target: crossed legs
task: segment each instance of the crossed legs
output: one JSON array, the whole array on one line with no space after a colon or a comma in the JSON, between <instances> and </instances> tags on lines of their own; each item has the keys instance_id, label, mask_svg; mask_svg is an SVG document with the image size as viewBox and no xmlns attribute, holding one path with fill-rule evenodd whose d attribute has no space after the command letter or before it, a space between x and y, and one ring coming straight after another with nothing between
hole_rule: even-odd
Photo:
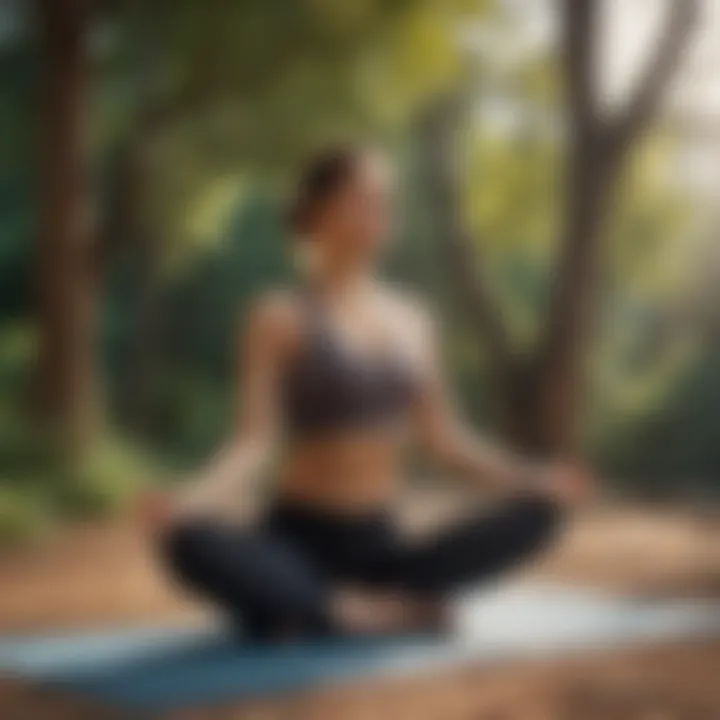
<instances>
[{"instance_id":1,"label":"crossed legs","mask_svg":"<svg viewBox=\"0 0 720 720\"><path fill-rule=\"evenodd\" d=\"M316 550L309 550L302 538L264 526L235 529L209 521L190 522L174 529L166 539L164 547L171 569L182 582L213 601L239 621L250 635L259 638L271 637L289 625L310 633L363 631L344 622L342 604L337 602L339 585L327 568L324 551L336 553L345 536L327 536ZM372 561L358 564L356 578L358 586L372 584L375 597L382 596L384 588L422 602L443 600L449 593L489 580L533 557L549 543L558 527L560 512L554 504L538 497L512 501L491 514L477 515L451 525L434 536L415 543L405 542L390 533L379 550L376 537L363 537L364 530L353 538L353 546L373 545ZM348 555L344 576L352 581L356 555ZM373 607L366 615L374 617L383 628L381 616L384 604ZM389 610L386 626L393 625L394 617Z\"/></svg>"}]
</instances>

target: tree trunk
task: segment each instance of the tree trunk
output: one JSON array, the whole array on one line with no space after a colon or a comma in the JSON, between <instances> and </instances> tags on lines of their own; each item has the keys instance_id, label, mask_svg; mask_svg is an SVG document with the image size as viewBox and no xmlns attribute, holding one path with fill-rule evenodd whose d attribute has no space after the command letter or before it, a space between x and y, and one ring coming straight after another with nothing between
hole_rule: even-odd
<instances>
[{"instance_id":1,"label":"tree trunk","mask_svg":"<svg viewBox=\"0 0 720 720\"><path fill-rule=\"evenodd\" d=\"M131 302L130 331L122 380L123 390L123 414L126 422L132 431L142 435L150 431L152 424L153 390L158 382L160 353L162 344L161 334L164 314L164 301L161 277L163 250L161 239L152 222L148 201L150 195L151 169L148 164L145 136L138 136L132 144L128 156L129 201L127 207L131 230L131 263L137 280Z\"/></svg>"},{"instance_id":2,"label":"tree trunk","mask_svg":"<svg viewBox=\"0 0 720 720\"><path fill-rule=\"evenodd\" d=\"M93 234L90 225L85 121L87 80L86 33L87 11L86 0L36 0L42 43L44 76L42 94L43 137L41 151L41 214L37 261L39 342L35 383L37 419L42 427L75 457L81 455L90 441L95 425L96 397L95 324L96 284Z\"/></svg>"},{"instance_id":3,"label":"tree trunk","mask_svg":"<svg viewBox=\"0 0 720 720\"><path fill-rule=\"evenodd\" d=\"M602 263L601 259L603 227L608 218L608 196L615 179L611 168L604 157L598 143L587 141L587 145L574 152L569 182L564 235L560 246L566 250L560 259L556 272L545 339L537 349L535 384L534 391L538 408L538 445L547 453L571 453L576 449L580 426L580 417L584 404L586 357L596 320L597 289Z\"/></svg>"},{"instance_id":4,"label":"tree trunk","mask_svg":"<svg viewBox=\"0 0 720 720\"><path fill-rule=\"evenodd\" d=\"M608 213L610 196L627 151L651 120L697 18L697 0L674 0L670 7L663 32L634 93L621 113L610 119L602 117L596 78L597 18L598 0L564 0L562 4L564 72L566 81L569 140L565 216L547 319L539 344L530 355L519 357L508 345L497 310L474 263L474 243L461 218L459 178L451 158L458 153L457 127L459 115L456 101L441 103L426 124L422 147L429 160L429 186L449 269L458 280L457 287L466 307L474 317L491 356L500 427L508 440L518 447L543 456L575 452L583 405L585 360L594 321L602 235Z\"/></svg>"}]
</instances>

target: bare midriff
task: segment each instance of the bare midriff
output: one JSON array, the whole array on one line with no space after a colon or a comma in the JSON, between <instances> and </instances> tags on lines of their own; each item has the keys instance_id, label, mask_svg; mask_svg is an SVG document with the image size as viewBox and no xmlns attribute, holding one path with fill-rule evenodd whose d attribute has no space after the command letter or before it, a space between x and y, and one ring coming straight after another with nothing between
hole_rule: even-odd
<instances>
[{"instance_id":1,"label":"bare midriff","mask_svg":"<svg viewBox=\"0 0 720 720\"><path fill-rule=\"evenodd\" d=\"M288 447L280 469L278 495L281 500L301 503L314 508L339 514L361 514L386 509L394 500L401 472L402 440L396 433L381 431L353 432L320 439L296 440Z\"/></svg>"}]
</instances>

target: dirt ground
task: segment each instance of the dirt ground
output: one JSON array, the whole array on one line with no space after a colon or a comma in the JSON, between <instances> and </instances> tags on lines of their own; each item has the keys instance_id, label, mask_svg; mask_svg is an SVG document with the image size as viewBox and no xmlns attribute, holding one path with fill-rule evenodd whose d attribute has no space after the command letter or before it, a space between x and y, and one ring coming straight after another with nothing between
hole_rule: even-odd
<instances>
[{"instance_id":1,"label":"dirt ground","mask_svg":"<svg viewBox=\"0 0 720 720\"><path fill-rule=\"evenodd\" d=\"M321 691L283 699L273 698L247 705L175 714L165 720L384 720L619 720L720 720L720 640L650 649L596 654L558 660L492 668L472 667L440 675ZM105 626L163 617L199 617L204 611L182 597L157 570L157 563L131 522L117 522L111 525L78 527L66 530L47 544L0 556L0 634L57 628ZM720 519L706 512L615 507L592 511L574 522L557 548L545 559L529 571L530 575L647 596L720 596ZM8 680L0 681L0 719L5 720L76 720L113 718L105 709L84 706L76 700L41 689L27 687ZM430 512L413 511L412 517L429 526L444 516L446 508L433 501Z\"/></svg>"}]
</instances>

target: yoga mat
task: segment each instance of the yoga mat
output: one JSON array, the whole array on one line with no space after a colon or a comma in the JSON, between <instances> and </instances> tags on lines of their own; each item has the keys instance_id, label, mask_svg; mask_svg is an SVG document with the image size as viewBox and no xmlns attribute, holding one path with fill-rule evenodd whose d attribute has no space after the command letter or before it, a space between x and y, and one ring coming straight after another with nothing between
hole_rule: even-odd
<instances>
[{"instance_id":1,"label":"yoga mat","mask_svg":"<svg viewBox=\"0 0 720 720\"><path fill-rule=\"evenodd\" d=\"M628 646L679 639L720 636L720 604L708 602L640 602L561 587L543 586L514 586L457 599L458 632L449 638L394 638L357 641L337 640L282 646L254 646L231 639L221 627L140 627L58 636L0 638L0 673L59 686L119 708L153 711L177 707L199 706L266 694L276 694L376 675L401 674L474 662L490 663L607 647Z\"/></svg>"}]
</instances>

